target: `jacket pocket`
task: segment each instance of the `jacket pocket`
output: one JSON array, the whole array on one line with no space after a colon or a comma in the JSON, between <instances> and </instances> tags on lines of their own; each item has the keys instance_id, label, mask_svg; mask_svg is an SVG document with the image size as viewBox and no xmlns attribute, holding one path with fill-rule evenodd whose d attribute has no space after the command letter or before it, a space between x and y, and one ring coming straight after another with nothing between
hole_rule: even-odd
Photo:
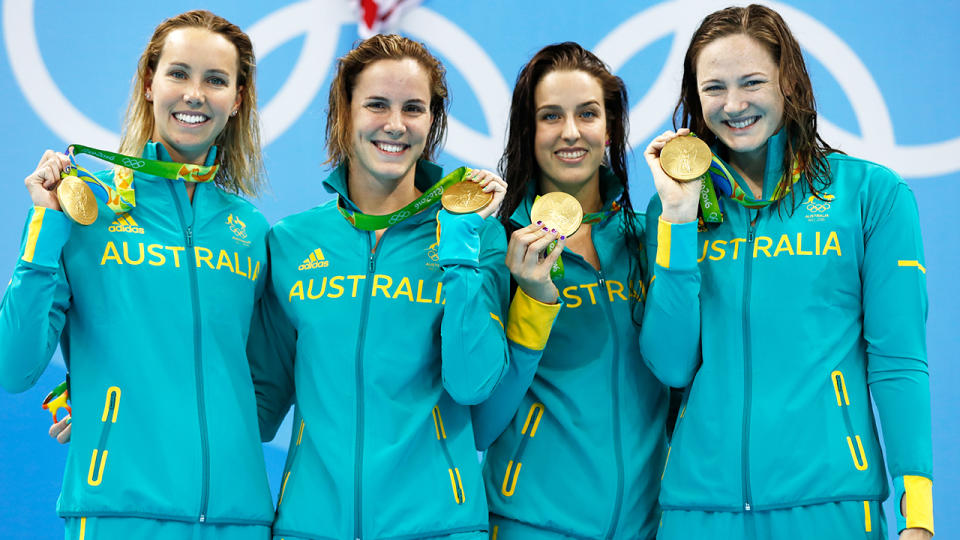
<instances>
[{"instance_id":1,"label":"jacket pocket","mask_svg":"<svg viewBox=\"0 0 960 540\"><path fill-rule=\"evenodd\" d=\"M866 471L869 467L860 435L855 433L849 411L850 407L850 403L843 373L839 370L834 370L830 376L835 395L837 406L841 409L846 429L846 444L850 454L854 468L859 471Z\"/></svg>"},{"instance_id":2,"label":"jacket pocket","mask_svg":"<svg viewBox=\"0 0 960 540\"><path fill-rule=\"evenodd\" d=\"M522 464L522 459L527 445L530 440L535 437L539 424L544 412L544 404L537 402L532 404L529 410L521 432L521 439L514 454L514 458L508 462L505 472L501 488L501 494L507 497L512 497L515 491Z\"/></svg>"},{"instance_id":3,"label":"jacket pocket","mask_svg":"<svg viewBox=\"0 0 960 540\"><path fill-rule=\"evenodd\" d=\"M299 426L298 434L295 443L290 451L289 459L284 471L283 478L277 504L277 512L279 512L279 508L283 501L284 494L292 473L303 437L305 426L305 421L301 419Z\"/></svg>"},{"instance_id":4,"label":"jacket pocket","mask_svg":"<svg viewBox=\"0 0 960 540\"><path fill-rule=\"evenodd\" d=\"M112 386L107 389L104 407L101 419L102 423L101 434L97 446L92 452L89 470L88 471L87 483L91 486L99 486L102 482L108 456L107 444L111 427L117 421L121 395L121 389L116 386Z\"/></svg>"},{"instance_id":5,"label":"jacket pocket","mask_svg":"<svg viewBox=\"0 0 960 540\"><path fill-rule=\"evenodd\" d=\"M457 505L462 505L465 501L465 493L463 487L459 469L455 466L446 442L446 435L439 406L434 406L432 413L437 439L439 442L448 467L448 473L454 498Z\"/></svg>"}]
</instances>

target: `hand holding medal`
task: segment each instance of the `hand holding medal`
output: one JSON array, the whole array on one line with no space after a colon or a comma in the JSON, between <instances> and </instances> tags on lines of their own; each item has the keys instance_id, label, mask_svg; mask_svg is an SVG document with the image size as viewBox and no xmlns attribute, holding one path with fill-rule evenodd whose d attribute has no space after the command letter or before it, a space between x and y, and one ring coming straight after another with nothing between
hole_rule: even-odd
<instances>
[{"instance_id":1,"label":"hand holding medal","mask_svg":"<svg viewBox=\"0 0 960 540\"><path fill-rule=\"evenodd\" d=\"M644 154L654 180L663 208L661 218L671 223L684 223L696 220L703 175L707 174L712 161L712 153L706 143L691 134L688 129L682 128L676 132L666 131L650 143Z\"/></svg>"},{"instance_id":2,"label":"hand holding medal","mask_svg":"<svg viewBox=\"0 0 960 540\"><path fill-rule=\"evenodd\" d=\"M448 212L455 214L477 213L484 219L493 214L498 210L506 192L506 183L498 176L490 171L475 169L470 169L464 176L463 180L445 189L440 202Z\"/></svg>"}]
</instances>

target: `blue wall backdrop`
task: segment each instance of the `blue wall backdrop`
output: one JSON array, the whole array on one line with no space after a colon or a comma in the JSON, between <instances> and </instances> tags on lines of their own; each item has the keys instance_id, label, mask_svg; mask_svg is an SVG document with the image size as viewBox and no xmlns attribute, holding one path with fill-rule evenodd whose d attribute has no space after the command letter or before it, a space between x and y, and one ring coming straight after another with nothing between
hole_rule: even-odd
<instances>
[{"instance_id":1,"label":"blue wall backdrop","mask_svg":"<svg viewBox=\"0 0 960 540\"><path fill-rule=\"evenodd\" d=\"M329 196L321 188L326 97L333 61L358 39L357 15L350 0L244 2L220 0L135 3L112 0L85 3L44 0L3 0L0 93L4 119L0 139L3 174L0 196L0 281L9 281L29 200L22 183L46 148L62 150L69 141L115 149L136 62L154 26L167 16L202 6L230 19L250 33L258 51L260 102L272 192L257 203L271 221L321 203ZM832 0L770 2L786 17L804 48L814 81L823 135L835 147L891 166L907 179L918 199L925 243L930 304L928 338L934 430L935 510L938 538L960 538L960 516L950 510L960 497L960 432L954 420L960 407L960 365L957 361L960 288L954 274L960 265L960 234L949 213L960 198L960 110L955 93L960 84L960 5L950 1L849 3ZM519 67L543 44L573 39L596 52L627 81L633 106L631 179L636 201L646 201L654 190L641 156L648 139L667 128L677 92L682 56L692 31L704 14L724 5L708 1L593 1L586 4L572 0L486 1L427 0L398 20L398 31L423 41L446 62L452 93L451 127L442 164L494 167L502 147L510 89ZM50 417L38 407L45 394L64 377L64 366L58 352L36 387L18 396L0 392L0 538L62 538L62 525L54 510L67 449L45 435ZM264 448L275 494L290 426ZM163 347L163 341L177 336L158 336L158 342L131 344L132 358L138 347Z\"/></svg>"}]
</instances>

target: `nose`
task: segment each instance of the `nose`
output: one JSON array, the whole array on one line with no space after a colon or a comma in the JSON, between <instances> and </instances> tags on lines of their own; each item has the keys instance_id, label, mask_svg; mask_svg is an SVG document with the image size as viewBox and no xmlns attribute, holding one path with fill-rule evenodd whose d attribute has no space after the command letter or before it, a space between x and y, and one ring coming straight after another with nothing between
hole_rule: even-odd
<instances>
[{"instance_id":1,"label":"nose","mask_svg":"<svg viewBox=\"0 0 960 540\"><path fill-rule=\"evenodd\" d=\"M183 100L190 106L200 106L205 102L205 98L198 83L189 87L183 96Z\"/></svg>"},{"instance_id":2,"label":"nose","mask_svg":"<svg viewBox=\"0 0 960 540\"><path fill-rule=\"evenodd\" d=\"M571 144L580 138L579 130L574 117L571 115L566 118L564 122L563 128L561 136L566 142Z\"/></svg>"},{"instance_id":3,"label":"nose","mask_svg":"<svg viewBox=\"0 0 960 540\"><path fill-rule=\"evenodd\" d=\"M723 110L727 115L732 116L742 112L748 108L749 104L744 98L742 93L736 89L732 89L727 92Z\"/></svg>"},{"instance_id":4,"label":"nose","mask_svg":"<svg viewBox=\"0 0 960 540\"><path fill-rule=\"evenodd\" d=\"M392 110L389 115L386 123L384 127L385 132L392 137L400 137L405 133L406 129L402 116L401 111L397 110Z\"/></svg>"}]
</instances>

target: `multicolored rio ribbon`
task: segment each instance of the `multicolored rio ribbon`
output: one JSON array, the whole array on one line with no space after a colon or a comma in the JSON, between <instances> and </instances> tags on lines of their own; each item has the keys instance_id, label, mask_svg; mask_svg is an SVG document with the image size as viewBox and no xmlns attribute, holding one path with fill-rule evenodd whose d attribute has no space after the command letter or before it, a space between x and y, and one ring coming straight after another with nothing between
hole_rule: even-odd
<instances>
[{"instance_id":1,"label":"multicolored rio ribbon","mask_svg":"<svg viewBox=\"0 0 960 540\"><path fill-rule=\"evenodd\" d=\"M192 182L207 182L214 179L219 168L219 164L208 166L163 161L133 157L72 143L66 152L71 162L71 170L61 176L75 176L86 182L96 197L116 213L129 212L135 205L135 197L133 185L133 170L162 178ZM117 165L114 171L114 186L110 185L78 165L75 158L76 154L87 154Z\"/></svg>"},{"instance_id":2,"label":"multicolored rio ribbon","mask_svg":"<svg viewBox=\"0 0 960 540\"><path fill-rule=\"evenodd\" d=\"M751 196L738 185L733 175L722 161L715 154L708 172L701 177L703 181L700 198L700 204L701 214L699 218L700 229L705 231L705 223L721 223L723 219L723 205L716 194L729 198L733 202L750 209L756 209L765 207L785 197L799 179L801 175L798 162L794 159L791 169L791 182L783 182L784 175L781 176L773 193L769 200L757 199Z\"/></svg>"},{"instance_id":3,"label":"multicolored rio ribbon","mask_svg":"<svg viewBox=\"0 0 960 540\"><path fill-rule=\"evenodd\" d=\"M460 167L447 175L428 189L424 194L401 209L387 215L370 215L359 212L349 211L343 208L338 200L337 208L346 220L359 229L369 231L384 229L401 222L428 207L441 198L446 188L463 181L466 174L472 170L466 167Z\"/></svg>"}]
</instances>

